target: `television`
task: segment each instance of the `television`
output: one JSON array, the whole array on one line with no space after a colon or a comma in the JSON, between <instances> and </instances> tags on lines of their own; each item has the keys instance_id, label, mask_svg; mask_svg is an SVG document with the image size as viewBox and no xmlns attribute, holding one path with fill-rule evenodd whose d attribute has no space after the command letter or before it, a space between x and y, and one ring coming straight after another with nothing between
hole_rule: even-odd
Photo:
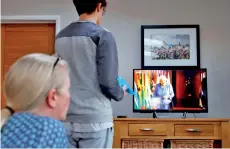
<instances>
[{"instance_id":1,"label":"television","mask_svg":"<svg viewBox=\"0 0 230 149\"><path fill-rule=\"evenodd\" d=\"M207 80L207 69L199 69L177 70L171 70L149 69L150 70L142 69L133 69L133 88L135 93L136 93L133 97L133 112L144 112L148 113L159 112L170 112L203 113L208 113L208 103Z\"/></svg>"}]
</instances>

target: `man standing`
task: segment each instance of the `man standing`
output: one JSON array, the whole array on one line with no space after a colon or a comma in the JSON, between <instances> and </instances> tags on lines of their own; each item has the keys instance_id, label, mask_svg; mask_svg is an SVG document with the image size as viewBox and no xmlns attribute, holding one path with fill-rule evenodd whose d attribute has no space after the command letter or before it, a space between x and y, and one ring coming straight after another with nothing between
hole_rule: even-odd
<instances>
[{"instance_id":1,"label":"man standing","mask_svg":"<svg viewBox=\"0 0 230 149\"><path fill-rule=\"evenodd\" d=\"M80 17L78 21L70 24L57 35L55 45L56 54L68 62L70 70L71 90L71 102L66 122L64 123L69 133L69 139L72 147L85 148L112 148L113 138L113 120L111 103L111 99L118 101L122 100L125 92L125 87L121 88L117 82L118 72L118 60L116 43L112 33L99 26L107 4L106 0L72 0Z\"/></svg>"}]
</instances>

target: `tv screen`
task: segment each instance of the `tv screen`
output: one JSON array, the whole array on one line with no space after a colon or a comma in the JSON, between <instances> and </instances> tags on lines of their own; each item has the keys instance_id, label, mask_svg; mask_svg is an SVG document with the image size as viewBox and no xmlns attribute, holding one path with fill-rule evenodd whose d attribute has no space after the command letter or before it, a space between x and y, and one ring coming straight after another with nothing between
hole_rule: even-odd
<instances>
[{"instance_id":1,"label":"tv screen","mask_svg":"<svg viewBox=\"0 0 230 149\"><path fill-rule=\"evenodd\" d=\"M207 73L206 69L202 69L178 70L149 70L133 69L133 85L134 90L137 94L135 95L133 100L134 112L164 112L168 111L173 112L182 112L201 113L208 112L207 79Z\"/></svg>"}]
</instances>

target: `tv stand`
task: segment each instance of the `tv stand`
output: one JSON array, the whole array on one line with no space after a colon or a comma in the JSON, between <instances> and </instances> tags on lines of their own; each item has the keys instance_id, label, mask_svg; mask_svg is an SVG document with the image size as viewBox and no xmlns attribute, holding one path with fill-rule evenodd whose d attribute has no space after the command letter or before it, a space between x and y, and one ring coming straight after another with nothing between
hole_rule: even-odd
<instances>
[{"instance_id":1,"label":"tv stand","mask_svg":"<svg viewBox=\"0 0 230 149\"><path fill-rule=\"evenodd\" d=\"M153 118L158 118L157 115L157 113L155 112L153 112Z\"/></svg>"},{"instance_id":2,"label":"tv stand","mask_svg":"<svg viewBox=\"0 0 230 149\"><path fill-rule=\"evenodd\" d=\"M187 115L187 112L184 112L182 118L185 119ZM194 118L196 118L196 116L193 112Z\"/></svg>"},{"instance_id":3,"label":"tv stand","mask_svg":"<svg viewBox=\"0 0 230 149\"><path fill-rule=\"evenodd\" d=\"M184 119L180 118L154 118L114 118L114 137L113 148L159 148L163 149L164 147L167 148L214 148L212 147L221 148L230 148L230 119L199 118L188 118Z\"/></svg>"},{"instance_id":4,"label":"tv stand","mask_svg":"<svg viewBox=\"0 0 230 149\"><path fill-rule=\"evenodd\" d=\"M187 112L184 112L182 118L185 119L187 115Z\"/></svg>"}]
</instances>

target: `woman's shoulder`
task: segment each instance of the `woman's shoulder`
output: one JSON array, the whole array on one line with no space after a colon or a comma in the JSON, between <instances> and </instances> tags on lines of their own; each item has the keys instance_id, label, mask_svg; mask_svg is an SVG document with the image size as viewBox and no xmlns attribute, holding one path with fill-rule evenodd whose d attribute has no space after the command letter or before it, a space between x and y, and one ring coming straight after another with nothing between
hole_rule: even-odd
<instances>
[{"instance_id":1,"label":"woman's shoulder","mask_svg":"<svg viewBox=\"0 0 230 149\"><path fill-rule=\"evenodd\" d=\"M46 116L38 116L31 113L17 113L12 116L11 116L6 124L6 125L10 125L15 124L17 123L18 125L21 124L25 125L29 127L34 127L39 129L40 128L46 128L48 126L50 128L57 128L59 127L64 129L64 128L63 124L59 121L50 117ZM15 125L16 128L17 125Z\"/></svg>"},{"instance_id":2,"label":"woman's shoulder","mask_svg":"<svg viewBox=\"0 0 230 149\"><path fill-rule=\"evenodd\" d=\"M65 144L68 144L66 135L65 129L61 122L52 118L48 117L41 116L37 116L30 113L17 113L19 114L14 114L7 122L2 129L2 137L1 139L2 143L2 147L17 147L15 148L23 147L21 148L28 147L33 147L31 148L40 147L40 148L47 147L61 147L59 148L65 147Z\"/></svg>"}]
</instances>

